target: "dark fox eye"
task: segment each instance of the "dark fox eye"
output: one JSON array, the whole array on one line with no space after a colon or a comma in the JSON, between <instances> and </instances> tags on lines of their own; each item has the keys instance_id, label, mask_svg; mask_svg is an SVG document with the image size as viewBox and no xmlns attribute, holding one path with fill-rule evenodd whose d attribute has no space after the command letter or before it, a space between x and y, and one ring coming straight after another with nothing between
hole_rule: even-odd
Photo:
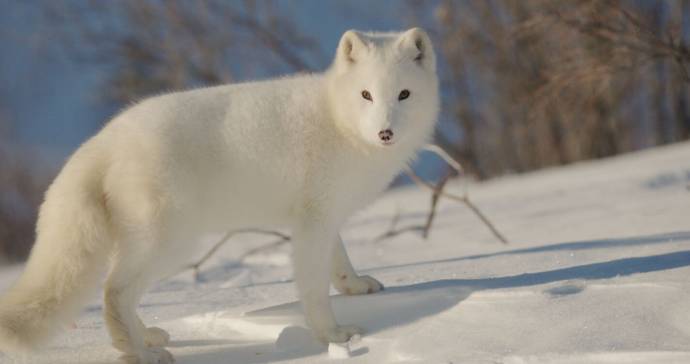
<instances>
[{"instance_id":1,"label":"dark fox eye","mask_svg":"<svg viewBox=\"0 0 690 364\"><path fill-rule=\"evenodd\" d=\"M401 91L399 95L398 100L403 100L407 99L410 95L410 91L406 89L405 89Z\"/></svg>"},{"instance_id":2,"label":"dark fox eye","mask_svg":"<svg viewBox=\"0 0 690 364\"><path fill-rule=\"evenodd\" d=\"M361 93L362 97L367 100L372 101L372 97L369 91L365 90L364 89Z\"/></svg>"}]
</instances>

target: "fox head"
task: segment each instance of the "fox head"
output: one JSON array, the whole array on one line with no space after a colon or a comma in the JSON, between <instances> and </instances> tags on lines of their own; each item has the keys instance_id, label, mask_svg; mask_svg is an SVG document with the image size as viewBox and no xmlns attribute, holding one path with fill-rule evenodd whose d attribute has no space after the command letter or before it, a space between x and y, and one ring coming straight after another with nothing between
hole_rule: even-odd
<instances>
[{"instance_id":1,"label":"fox head","mask_svg":"<svg viewBox=\"0 0 690 364\"><path fill-rule=\"evenodd\" d=\"M424 30L414 28L401 33L363 33L351 30L344 33L339 43L334 61L329 71L329 93L332 109L338 126L371 146L386 148L396 144L411 141L418 143L426 140L432 133L439 109L438 79L436 72L435 56L430 39Z\"/></svg>"}]
</instances>

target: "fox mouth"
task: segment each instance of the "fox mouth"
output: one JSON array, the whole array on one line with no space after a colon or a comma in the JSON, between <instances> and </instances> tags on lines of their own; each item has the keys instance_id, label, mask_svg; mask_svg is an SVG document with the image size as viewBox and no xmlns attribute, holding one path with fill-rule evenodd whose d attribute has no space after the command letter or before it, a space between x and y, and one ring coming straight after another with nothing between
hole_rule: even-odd
<instances>
[{"instance_id":1,"label":"fox mouth","mask_svg":"<svg viewBox=\"0 0 690 364\"><path fill-rule=\"evenodd\" d=\"M382 141L381 144L385 146L391 146L391 145L395 144L395 141L391 140L386 140L388 141Z\"/></svg>"}]
</instances>

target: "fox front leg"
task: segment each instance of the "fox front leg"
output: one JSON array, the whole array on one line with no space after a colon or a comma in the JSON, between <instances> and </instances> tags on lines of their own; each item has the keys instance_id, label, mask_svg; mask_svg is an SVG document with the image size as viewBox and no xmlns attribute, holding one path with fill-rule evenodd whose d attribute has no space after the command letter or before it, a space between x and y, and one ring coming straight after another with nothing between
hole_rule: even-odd
<instances>
[{"instance_id":1,"label":"fox front leg","mask_svg":"<svg viewBox=\"0 0 690 364\"><path fill-rule=\"evenodd\" d=\"M333 263L331 271L331 281L333 285L340 293L348 295L357 295L374 293L383 290L383 285L374 278L367 275L363 276L357 275L351 263L344 246L341 238L337 235L333 250Z\"/></svg>"},{"instance_id":2,"label":"fox front leg","mask_svg":"<svg viewBox=\"0 0 690 364\"><path fill-rule=\"evenodd\" d=\"M331 258L334 250L337 234L336 230L327 228L317 223L310 223L306 226L302 226L295 230L293 242L293 255L294 274L307 325L312 329L316 337L323 342L347 342L353 335L361 333L361 329L354 326L339 326L336 322L330 302L329 292L332 262Z\"/></svg>"}]
</instances>

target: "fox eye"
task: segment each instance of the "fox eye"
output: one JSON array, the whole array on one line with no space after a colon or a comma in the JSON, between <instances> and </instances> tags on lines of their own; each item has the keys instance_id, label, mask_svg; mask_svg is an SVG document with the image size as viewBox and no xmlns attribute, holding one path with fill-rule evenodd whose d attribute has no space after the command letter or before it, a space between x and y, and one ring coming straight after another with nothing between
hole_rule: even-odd
<instances>
[{"instance_id":1,"label":"fox eye","mask_svg":"<svg viewBox=\"0 0 690 364\"><path fill-rule=\"evenodd\" d=\"M364 89L361 93L362 97L367 100L372 101L372 97L369 91L365 90Z\"/></svg>"},{"instance_id":2,"label":"fox eye","mask_svg":"<svg viewBox=\"0 0 690 364\"><path fill-rule=\"evenodd\" d=\"M398 100L402 101L403 100L407 99L410 95L410 91L406 89L405 89L401 91L399 95Z\"/></svg>"}]
</instances>

